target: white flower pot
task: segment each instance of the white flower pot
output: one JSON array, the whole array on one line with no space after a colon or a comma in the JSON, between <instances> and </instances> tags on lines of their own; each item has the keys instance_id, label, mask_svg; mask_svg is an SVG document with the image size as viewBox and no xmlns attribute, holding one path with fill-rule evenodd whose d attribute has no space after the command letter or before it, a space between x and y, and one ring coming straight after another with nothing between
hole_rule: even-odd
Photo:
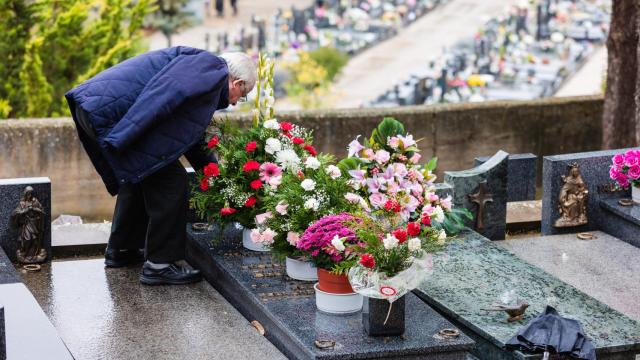
<instances>
[{"instance_id":1,"label":"white flower pot","mask_svg":"<svg viewBox=\"0 0 640 360\"><path fill-rule=\"evenodd\" d=\"M249 250L261 252L266 252L270 251L270 248L259 243L254 243L251 238L251 230L247 228L243 229L243 237L242 235L244 249L245 248Z\"/></svg>"},{"instance_id":2,"label":"white flower pot","mask_svg":"<svg viewBox=\"0 0 640 360\"><path fill-rule=\"evenodd\" d=\"M314 286L316 297L316 305L319 310L326 313L335 314L346 314L358 312L362 309L363 303L363 299L362 295L356 293L344 294L337 294L329 293L319 290L317 282Z\"/></svg>"},{"instance_id":3,"label":"white flower pot","mask_svg":"<svg viewBox=\"0 0 640 360\"><path fill-rule=\"evenodd\" d=\"M635 204L640 204L640 188L635 186L632 186L632 199Z\"/></svg>"},{"instance_id":4,"label":"white flower pot","mask_svg":"<svg viewBox=\"0 0 640 360\"><path fill-rule=\"evenodd\" d=\"M286 260L286 271L288 276L293 279L305 281L318 281L317 273L317 269L314 264L308 261L302 261L287 257Z\"/></svg>"}]
</instances>

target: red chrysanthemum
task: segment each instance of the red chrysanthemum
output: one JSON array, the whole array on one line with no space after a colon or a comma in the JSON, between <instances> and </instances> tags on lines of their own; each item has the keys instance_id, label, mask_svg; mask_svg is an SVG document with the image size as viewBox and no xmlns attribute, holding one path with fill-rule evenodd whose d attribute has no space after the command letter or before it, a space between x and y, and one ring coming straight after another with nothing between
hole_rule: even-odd
<instances>
[{"instance_id":1,"label":"red chrysanthemum","mask_svg":"<svg viewBox=\"0 0 640 360\"><path fill-rule=\"evenodd\" d=\"M404 243L407 239L408 235L406 230L402 229L396 229L396 230L392 232L393 236L397 238L398 239L400 244Z\"/></svg>"},{"instance_id":2,"label":"red chrysanthemum","mask_svg":"<svg viewBox=\"0 0 640 360\"><path fill-rule=\"evenodd\" d=\"M255 150L257 147L257 143L256 141L252 141L248 143L247 143L245 147L245 149L247 152L251 152Z\"/></svg>"},{"instance_id":3,"label":"red chrysanthemum","mask_svg":"<svg viewBox=\"0 0 640 360\"><path fill-rule=\"evenodd\" d=\"M217 135L214 135L210 140L207 145L210 149L215 147L219 142L219 139Z\"/></svg>"},{"instance_id":4,"label":"red chrysanthemum","mask_svg":"<svg viewBox=\"0 0 640 360\"><path fill-rule=\"evenodd\" d=\"M250 184L250 187L255 190L257 190L261 188L263 184L261 180L255 179L257 180L253 180Z\"/></svg>"},{"instance_id":5,"label":"red chrysanthemum","mask_svg":"<svg viewBox=\"0 0 640 360\"><path fill-rule=\"evenodd\" d=\"M375 260L373 256L369 254L363 254L360 259L360 264L365 267L371 269L375 267Z\"/></svg>"},{"instance_id":6,"label":"red chrysanthemum","mask_svg":"<svg viewBox=\"0 0 640 360\"><path fill-rule=\"evenodd\" d=\"M305 145L304 147L304 151L305 150L311 154L313 156L317 156L317 153L315 149L312 145Z\"/></svg>"},{"instance_id":7,"label":"red chrysanthemum","mask_svg":"<svg viewBox=\"0 0 640 360\"><path fill-rule=\"evenodd\" d=\"M429 215L425 214L422 215L421 223L426 226L431 226L431 220Z\"/></svg>"},{"instance_id":8,"label":"red chrysanthemum","mask_svg":"<svg viewBox=\"0 0 640 360\"><path fill-rule=\"evenodd\" d=\"M221 215L224 216L228 216L234 214L237 210L233 208L225 207L220 210Z\"/></svg>"},{"instance_id":9,"label":"red chrysanthemum","mask_svg":"<svg viewBox=\"0 0 640 360\"><path fill-rule=\"evenodd\" d=\"M259 170L260 165L257 161L253 160L248 160L243 166L243 171L246 172L255 171Z\"/></svg>"},{"instance_id":10,"label":"red chrysanthemum","mask_svg":"<svg viewBox=\"0 0 640 360\"><path fill-rule=\"evenodd\" d=\"M391 212L392 211L396 213L400 212L401 208L400 204L395 200L387 200L384 206L384 207L386 210Z\"/></svg>"},{"instance_id":11,"label":"red chrysanthemum","mask_svg":"<svg viewBox=\"0 0 640 360\"><path fill-rule=\"evenodd\" d=\"M292 140L293 143L297 145L301 145L305 143L304 139L298 137L294 137Z\"/></svg>"},{"instance_id":12,"label":"red chrysanthemum","mask_svg":"<svg viewBox=\"0 0 640 360\"><path fill-rule=\"evenodd\" d=\"M421 227L419 223L417 222L410 222L407 227L407 233L411 236L415 236L419 235L421 231Z\"/></svg>"},{"instance_id":13,"label":"red chrysanthemum","mask_svg":"<svg viewBox=\"0 0 640 360\"><path fill-rule=\"evenodd\" d=\"M209 178L208 177L204 177L201 179L200 188L203 191L207 191L209 189L209 185L208 182Z\"/></svg>"},{"instance_id":14,"label":"red chrysanthemum","mask_svg":"<svg viewBox=\"0 0 640 360\"><path fill-rule=\"evenodd\" d=\"M281 122L280 125L280 127L283 131L288 132L292 130L293 129L293 125L291 123L287 122Z\"/></svg>"},{"instance_id":15,"label":"red chrysanthemum","mask_svg":"<svg viewBox=\"0 0 640 360\"><path fill-rule=\"evenodd\" d=\"M247 200L244 205L244 207L253 207L257 202L257 198L253 196L250 196Z\"/></svg>"},{"instance_id":16,"label":"red chrysanthemum","mask_svg":"<svg viewBox=\"0 0 640 360\"><path fill-rule=\"evenodd\" d=\"M219 176L220 172L218 165L215 163L209 163L208 165L204 167L204 175L208 177L215 177Z\"/></svg>"}]
</instances>

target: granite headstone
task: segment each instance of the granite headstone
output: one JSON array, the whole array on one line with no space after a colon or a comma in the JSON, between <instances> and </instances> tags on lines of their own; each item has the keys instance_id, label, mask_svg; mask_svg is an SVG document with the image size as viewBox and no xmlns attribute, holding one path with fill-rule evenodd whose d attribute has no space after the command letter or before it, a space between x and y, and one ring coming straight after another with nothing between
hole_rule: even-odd
<instances>
[{"instance_id":1,"label":"granite headstone","mask_svg":"<svg viewBox=\"0 0 640 360\"><path fill-rule=\"evenodd\" d=\"M608 199L617 199L630 196L629 191L616 191L614 181L609 178L609 171L612 157L616 154L626 151L627 149L612 150L588 152L549 156L545 156L543 160L543 186L541 231L543 235L584 232L603 229L607 233L606 223L603 219L605 215L604 210L600 205L601 200ZM562 176L567 175L569 166L575 163L578 165L581 176L588 189L587 202L587 224L574 227L568 227L558 228L553 225L560 216L558 202L560 191L563 185Z\"/></svg>"},{"instance_id":2,"label":"granite headstone","mask_svg":"<svg viewBox=\"0 0 640 360\"><path fill-rule=\"evenodd\" d=\"M11 215L22 198L25 187L30 186L34 189L34 194L43 207L45 212L44 227L44 233L42 241L42 248L46 250L48 255L48 261L51 257L51 180L47 177L36 177L32 178L22 178L0 179L0 212L0 245L11 261L16 261L16 252L18 248L18 230L10 226L10 219Z\"/></svg>"},{"instance_id":3,"label":"granite headstone","mask_svg":"<svg viewBox=\"0 0 640 360\"><path fill-rule=\"evenodd\" d=\"M524 154L510 154L508 162L508 179L507 188L508 196L507 198L509 202L520 201L535 200L536 190L536 178L537 156L529 152ZM477 157L474 161L474 166L478 166L488 161L491 157Z\"/></svg>"},{"instance_id":4,"label":"granite headstone","mask_svg":"<svg viewBox=\"0 0 640 360\"><path fill-rule=\"evenodd\" d=\"M479 166L472 169L460 171L445 171L445 182L453 186L454 193L453 202L454 206L466 208L473 213L473 220L467 220L466 225L492 240L501 240L505 238L508 171L508 160L509 154L503 151L499 151L487 161Z\"/></svg>"}]
</instances>

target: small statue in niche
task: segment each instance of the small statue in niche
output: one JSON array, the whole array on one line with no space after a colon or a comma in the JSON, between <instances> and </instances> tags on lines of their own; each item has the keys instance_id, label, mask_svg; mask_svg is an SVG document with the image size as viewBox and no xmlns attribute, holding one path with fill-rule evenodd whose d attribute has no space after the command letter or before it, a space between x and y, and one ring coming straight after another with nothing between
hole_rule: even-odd
<instances>
[{"instance_id":1,"label":"small statue in niche","mask_svg":"<svg viewBox=\"0 0 640 360\"><path fill-rule=\"evenodd\" d=\"M559 196L558 206L560 214L560 218L556 220L554 227L572 227L586 224L588 222L586 206L587 202L588 190L586 185L583 180L579 171L577 162L569 166L569 176L562 175L562 179L564 183L561 189Z\"/></svg>"},{"instance_id":2,"label":"small statue in niche","mask_svg":"<svg viewBox=\"0 0 640 360\"><path fill-rule=\"evenodd\" d=\"M33 194L34 190L31 186L27 186L24 191L23 197L14 211L11 216L11 222L14 227L18 228L19 232L18 238L19 246L16 256L19 262L25 264L33 264L45 262L47 255L46 251L42 246L44 231L45 212L42 206L38 200Z\"/></svg>"}]
</instances>

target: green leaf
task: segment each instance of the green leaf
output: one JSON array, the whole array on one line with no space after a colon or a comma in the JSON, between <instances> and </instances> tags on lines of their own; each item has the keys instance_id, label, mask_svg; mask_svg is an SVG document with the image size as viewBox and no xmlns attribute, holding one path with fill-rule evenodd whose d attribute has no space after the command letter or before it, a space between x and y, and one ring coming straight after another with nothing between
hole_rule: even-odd
<instances>
[{"instance_id":1,"label":"green leaf","mask_svg":"<svg viewBox=\"0 0 640 360\"><path fill-rule=\"evenodd\" d=\"M385 117L382 121L373 131L371 137L372 140L381 146L385 146L389 137L400 135L405 135L406 133L405 129L403 124L397 120L391 117Z\"/></svg>"},{"instance_id":2,"label":"green leaf","mask_svg":"<svg viewBox=\"0 0 640 360\"><path fill-rule=\"evenodd\" d=\"M340 161L337 165L340 169L341 171L346 173L350 170L355 170L359 169L360 165L362 164L362 160L359 159L354 157L350 157L352 158L346 158Z\"/></svg>"},{"instance_id":3,"label":"green leaf","mask_svg":"<svg viewBox=\"0 0 640 360\"><path fill-rule=\"evenodd\" d=\"M438 159L437 157L433 157L426 165L426 169L430 171L434 171L435 170L437 166Z\"/></svg>"}]
</instances>

